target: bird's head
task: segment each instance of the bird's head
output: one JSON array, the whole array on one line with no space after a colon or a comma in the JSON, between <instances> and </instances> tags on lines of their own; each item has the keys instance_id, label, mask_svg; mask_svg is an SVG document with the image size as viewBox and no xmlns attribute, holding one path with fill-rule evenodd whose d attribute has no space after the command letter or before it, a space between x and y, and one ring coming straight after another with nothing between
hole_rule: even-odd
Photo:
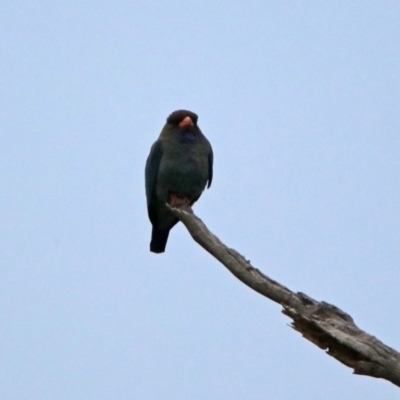
<instances>
[{"instance_id":1,"label":"bird's head","mask_svg":"<svg viewBox=\"0 0 400 400\"><path fill-rule=\"evenodd\" d=\"M190 111L186 110L177 110L170 114L167 120L167 124L172 127L177 128L181 130L192 130L196 128L197 124L198 116L194 113Z\"/></svg>"}]
</instances>

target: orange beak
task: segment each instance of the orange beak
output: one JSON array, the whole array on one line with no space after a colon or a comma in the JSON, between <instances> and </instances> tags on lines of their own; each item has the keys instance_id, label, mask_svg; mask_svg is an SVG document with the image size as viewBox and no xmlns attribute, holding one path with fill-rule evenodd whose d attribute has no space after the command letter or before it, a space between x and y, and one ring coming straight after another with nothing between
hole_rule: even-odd
<instances>
[{"instance_id":1,"label":"orange beak","mask_svg":"<svg viewBox=\"0 0 400 400\"><path fill-rule=\"evenodd\" d=\"M190 117L187 116L179 123L179 127L182 128L192 128L194 126L193 122Z\"/></svg>"}]
</instances>

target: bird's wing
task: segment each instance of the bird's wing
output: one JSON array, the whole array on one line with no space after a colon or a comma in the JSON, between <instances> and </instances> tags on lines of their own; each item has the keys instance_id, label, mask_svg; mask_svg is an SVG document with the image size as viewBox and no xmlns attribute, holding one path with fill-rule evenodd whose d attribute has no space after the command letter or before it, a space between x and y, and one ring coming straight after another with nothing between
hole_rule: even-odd
<instances>
[{"instance_id":1,"label":"bird's wing","mask_svg":"<svg viewBox=\"0 0 400 400\"><path fill-rule=\"evenodd\" d=\"M145 180L148 214L151 222L155 224L156 216L156 185L159 167L163 152L162 148L162 144L160 140L157 140L153 145L151 149L150 153L147 159L145 171Z\"/></svg>"},{"instance_id":2,"label":"bird's wing","mask_svg":"<svg viewBox=\"0 0 400 400\"><path fill-rule=\"evenodd\" d=\"M211 185L212 180L213 176L213 152L211 146L210 147L210 152L208 156L208 183L207 187L208 189Z\"/></svg>"}]
</instances>

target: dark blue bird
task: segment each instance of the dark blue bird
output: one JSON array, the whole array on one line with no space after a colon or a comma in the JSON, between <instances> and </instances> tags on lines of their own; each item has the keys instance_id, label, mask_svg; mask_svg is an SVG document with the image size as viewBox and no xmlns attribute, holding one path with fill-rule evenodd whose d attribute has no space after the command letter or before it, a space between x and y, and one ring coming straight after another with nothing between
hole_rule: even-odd
<instances>
[{"instance_id":1,"label":"dark blue bird","mask_svg":"<svg viewBox=\"0 0 400 400\"><path fill-rule=\"evenodd\" d=\"M164 253L169 233L178 220L166 207L166 202L175 207L183 203L192 205L198 200L205 187L210 187L213 173L213 152L210 144L197 125L198 117L195 113L185 110L179 110L173 112L168 118L157 141L153 145L147 159L145 173L146 191L148 214L153 227L150 245L150 251L156 253Z\"/></svg>"}]
</instances>

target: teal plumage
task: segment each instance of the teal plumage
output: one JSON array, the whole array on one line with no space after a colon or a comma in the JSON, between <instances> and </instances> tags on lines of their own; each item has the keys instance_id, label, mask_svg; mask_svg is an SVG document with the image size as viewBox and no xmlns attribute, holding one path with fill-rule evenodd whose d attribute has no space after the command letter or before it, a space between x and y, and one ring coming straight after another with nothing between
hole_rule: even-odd
<instances>
[{"instance_id":1,"label":"teal plumage","mask_svg":"<svg viewBox=\"0 0 400 400\"><path fill-rule=\"evenodd\" d=\"M148 215L153 227L150 251L161 254L165 249L170 229L179 221L166 207L166 202L174 206L183 201L191 205L198 200L205 187L210 187L213 173L213 156L212 147L197 125L198 117L195 113L185 110L179 110L174 112L168 117L159 137L152 147L146 163L145 176Z\"/></svg>"}]
</instances>

